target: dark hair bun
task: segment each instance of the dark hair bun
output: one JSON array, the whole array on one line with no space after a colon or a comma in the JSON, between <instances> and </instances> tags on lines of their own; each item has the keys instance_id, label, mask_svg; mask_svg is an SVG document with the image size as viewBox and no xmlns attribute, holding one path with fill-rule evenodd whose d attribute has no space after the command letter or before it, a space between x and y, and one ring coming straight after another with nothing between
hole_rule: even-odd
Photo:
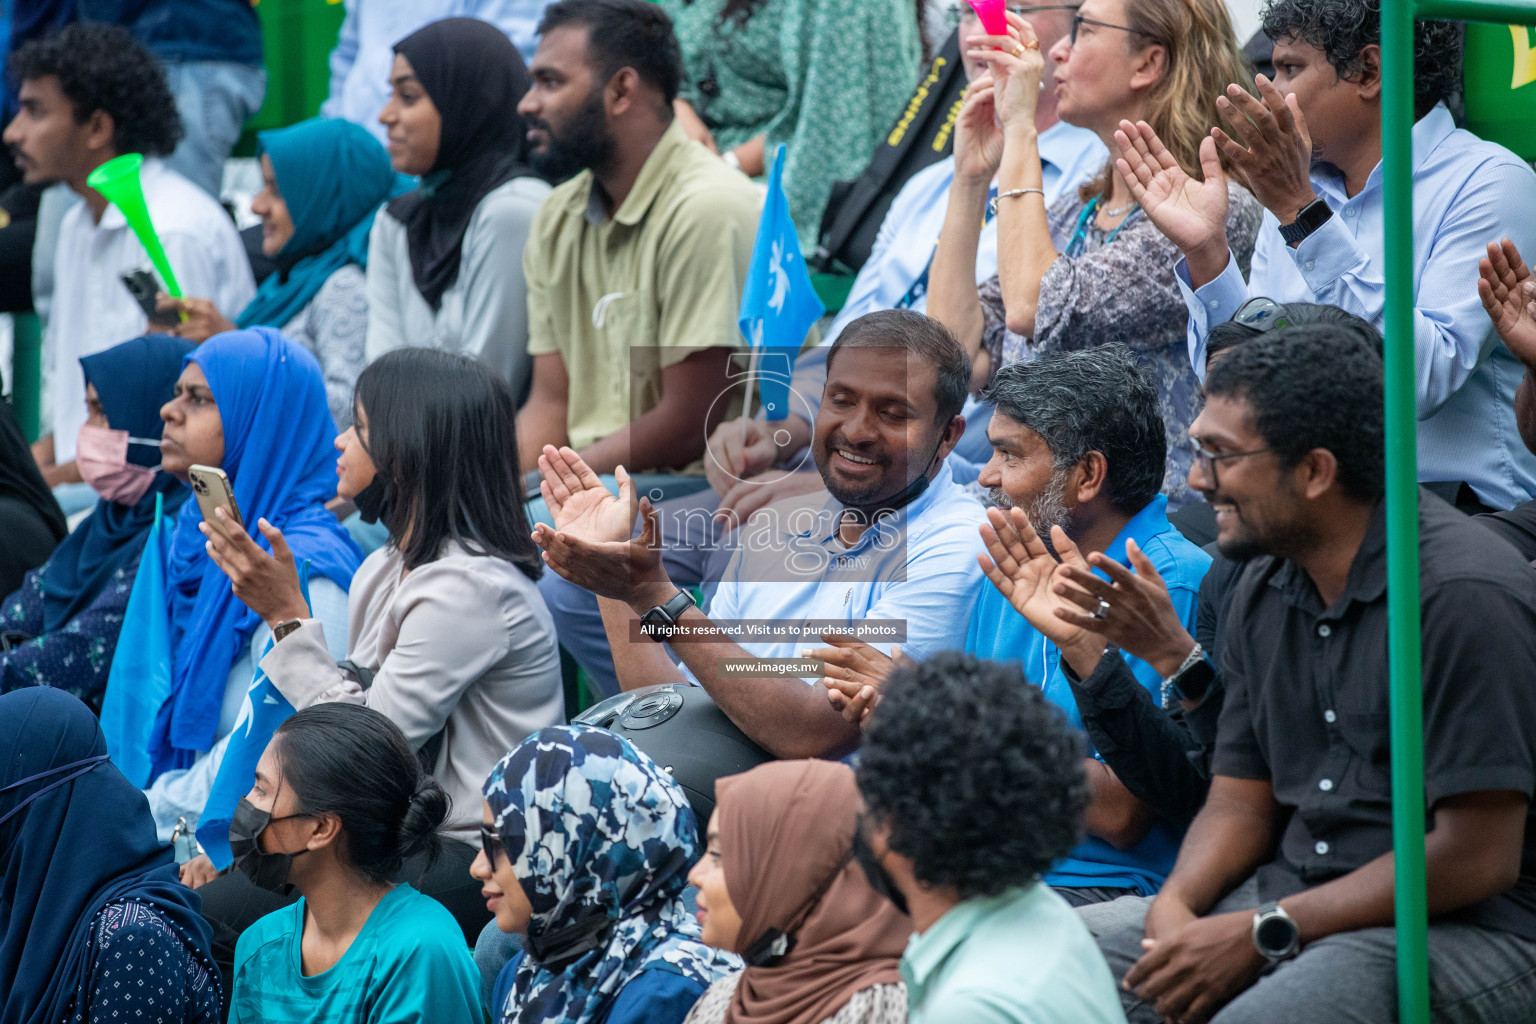
<instances>
[{"instance_id":1,"label":"dark hair bun","mask_svg":"<svg viewBox=\"0 0 1536 1024\"><path fill-rule=\"evenodd\" d=\"M435 858L441 842L440 830L449 813L451 799L433 776L423 773L419 778L401 822L398 835L399 851L402 858L410 858L425 852Z\"/></svg>"}]
</instances>

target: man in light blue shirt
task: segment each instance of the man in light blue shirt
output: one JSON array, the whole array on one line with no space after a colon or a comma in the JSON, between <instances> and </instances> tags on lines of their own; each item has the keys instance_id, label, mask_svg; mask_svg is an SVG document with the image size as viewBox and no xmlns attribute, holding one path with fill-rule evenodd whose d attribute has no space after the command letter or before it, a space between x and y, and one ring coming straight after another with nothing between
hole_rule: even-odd
<instances>
[{"instance_id":1,"label":"man in light blue shirt","mask_svg":"<svg viewBox=\"0 0 1536 1024\"><path fill-rule=\"evenodd\" d=\"M915 932L900 963L911 1024L1124 1024L1110 970L1081 920L1039 877L1073 843L1088 790L1078 758L1080 747L1056 708L1012 666L947 652L917 665L893 670L886 687L886 696L867 733L857 769L857 781L867 809L854 838L854 854L875 889L911 915Z\"/></svg>"},{"instance_id":2,"label":"man in light blue shirt","mask_svg":"<svg viewBox=\"0 0 1536 1024\"><path fill-rule=\"evenodd\" d=\"M1211 559L1170 525L1160 487L1167 457L1155 389L1123 346L1106 346L1003 367L987 393L997 406L989 430L995 452L979 476L1000 509L989 514L990 585L983 585L965 643L967 654L1017 664L1079 730L1083 724L1067 673L1089 676L1105 650L1104 636L1071 626L1056 615L1056 607L1073 607L1037 585L1052 578L1057 563L1049 547L1056 526L1055 553L1079 565L1094 551L1127 566L1132 544L1148 558L1163 580L1186 631L1194 631L1199 587ZM1182 829L1156 819L1101 760L1086 762L1095 790L1085 821L1086 837L1044 877L1074 906L1130 895L1153 895L1173 866ZM1144 660L1125 654L1125 660L1155 702L1161 703L1161 674ZM1025 512L1027 545L1018 539L1017 511Z\"/></svg>"},{"instance_id":3,"label":"man in light blue shirt","mask_svg":"<svg viewBox=\"0 0 1536 1024\"><path fill-rule=\"evenodd\" d=\"M1186 254L1177 271L1191 314L1189 338L1192 363L1203 373L1205 335L1210 326L1230 318L1250 296L1338 305L1383 329L1385 297L1378 0L1350 0L1351 17L1340 18L1337 4L1311 0L1274 0L1265 10L1264 32L1275 41L1275 82L1258 77L1259 99L1234 90L1223 102L1233 128L1206 142L1204 184L1154 161L1162 146L1145 126L1121 150L1132 169L1133 191L1151 220ZM1443 101L1460 87L1461 29L1452 22L1416 23L1416 123L1412 129L1416 380L1419 480L1438 484L1463 507L1507 509L1536 495L1536 460L1518 438L1511 404L1523 370L1480 315L1476 267L1488 243L1508 236L1520 247L1536 246L1536 174L1510 151L1455 128ZM1267 209L1245 285L1219 231L1226 205L1225 183L1215 161L1218 143L1246 174L1253 192Z\"/></svg>"},{"instance_id":4,"label":"man in light blue shirt","mask_svg":"<svg viewBox=\"0 0 1536 1024\"><path fill-rule=\"evenodd\" d=\"M716 512L735 514L723 522L746 522L751 514L773 502L821 491L822 483L803 454L782 468L773 468L774 459L800 451L809 443L826 376L826 355L847 324L871 312L905 307L921 313L926 309L926 276L944 218L954 167L951 156L914 175L899 192L884 219L870 256L859 273L845 304L820 345L799 355L790 384L798 397L791 400L791 415L783 421L752 420L744 433L740 419L721 423L712 434L704 465L712 488L659 506L670 546L662 554L673 580L701 583L710 594L727 557L708 548L723 530L715 525ZM539 581L541 592L555 620L563 645L604 693L618 692L617 675L593 597L552 572ZM1108 157L1096 134L1058 120L1052 80L1044 81L1036 120L1048 201L1095 175ZM985 425L991 409L968 400L964 411L969 429L948 464L964 484L973 481L986 452ZM1028 14L1046 48L1070 29L1070 8ZM996 273L996 227L989 223L982 233L977 262L977 280L980 285ZM966 39L982 31L971 7L961 0L961 53L966 53ZM985 62L966 58L965 73L972 79L986 70Z\"/></svg>"},{"instance_id":5,"label":"man in light blue shirt","mask_svg":"<svg viewBox=\"0 0 1536 1024\"><path fill-rule=\"evenodd\" d=\"M615 499L573 451L546 447L539 462L555 527L540 525L534 534L553 573L596 594L620 683L625 689L671 681L697 681L741 730L777 757L839 756L856 746L859 731L830 706L817 680L821 664L798 655L821 644L824 631L857 634L886 651L900 647L920 657L950 645L964 633L979 584L981 506L954 483L945 459L965 428L961 412L969 380L969 359L943 325L907 309L875 312L850 323L832 349L812 450L828 498L804 497L772 505L745 528L731 532L738 545L705 616L672 580L661 558L662 522L645 503L641 536L631 537L638 496L620 468L621 497ZM683 665L673 663L662 640L668 641Z\"/></svg>"}]
</instances>

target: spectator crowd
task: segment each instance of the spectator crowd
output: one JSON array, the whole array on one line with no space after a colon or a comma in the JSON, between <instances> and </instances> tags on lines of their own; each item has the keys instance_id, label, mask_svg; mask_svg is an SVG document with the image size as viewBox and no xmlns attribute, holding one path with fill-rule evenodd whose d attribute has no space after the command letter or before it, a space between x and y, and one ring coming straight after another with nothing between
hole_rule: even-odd
<instances>
[{"instance_id":1,"label":"spectator crowd","mask_svg":"<svg viewBox=\"0 0 1536 1024\"><path fill-rule=\"evenodd\" d=\"M1398 1020L1383 349L1414 360L1430 1014L1442 1024L1527 1024L1536 1013L1536 278L1536 170L1460 125L1463 27L1425 20L1414 26L1412 322L1387 338L1380 0L1266 0L1257 73L1221 0L1095 0L1006 6L1004 32L985 5L823 0L348 0L321 116L254 135L257 228L241 233L223 196L225 165L265 89L260 23L247 0L31 1L12 8L0 214L0 305L45 319L42 428L34 441L0 404L0 1024L347 1021L359 1024L1220 1024ZM904 166L861 265L834 264L825 231L952 59L966 82L920 167ZM151 228L91 183L106 163L132 154ZM765 344L763 320L837 304L812 268L853 278L839 310Z\"/></svg>"}]
</instances>

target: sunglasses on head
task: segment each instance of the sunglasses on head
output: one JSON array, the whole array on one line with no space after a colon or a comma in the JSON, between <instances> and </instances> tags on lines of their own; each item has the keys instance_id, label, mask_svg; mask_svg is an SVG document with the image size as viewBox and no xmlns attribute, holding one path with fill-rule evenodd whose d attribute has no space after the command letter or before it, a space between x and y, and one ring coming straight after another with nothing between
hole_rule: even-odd
<instances>
[{"instance_id":1,"label":"sunglasses on head","mask_svg":"<svg viewBox=\"0 0 1536 1024\"><path fill-rule=\"evenodd\" d=\"M1256 297L1245 301L1231 318L1233 322L1261 333L1288 326L1293 318L1285 306L1266 297Z\"/></svg>"}]
</instances>

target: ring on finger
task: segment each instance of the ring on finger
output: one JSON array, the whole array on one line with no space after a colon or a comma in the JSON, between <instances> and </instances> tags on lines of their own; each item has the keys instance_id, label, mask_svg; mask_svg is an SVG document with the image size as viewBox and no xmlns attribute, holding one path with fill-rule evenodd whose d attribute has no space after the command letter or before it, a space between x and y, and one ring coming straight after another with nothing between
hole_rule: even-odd
<instances>
[{"instance_id":1,"label":"ring on finger","mask_svg":"<svg viewBox=\"0 0 1536 1024\"><path fill-rule=\"evenodd\" d=\"M1011 56L1017 59L1022 56L1025 48L1022 44L1016 41L1010 51Z\"/></svg>"},{"instance_id":2,"label":"ring on finger","mask_svg":"<svg viewBox=\"0 0 1536 1024\"><path fill-rule=\"evenodd\" d=\"M1096 609L1091 613L1091 617L1095 619L1102 620L1106 618L1110 610L1110 604L1102 598L1100 598Z\"/></svg>"}]
</instances>

